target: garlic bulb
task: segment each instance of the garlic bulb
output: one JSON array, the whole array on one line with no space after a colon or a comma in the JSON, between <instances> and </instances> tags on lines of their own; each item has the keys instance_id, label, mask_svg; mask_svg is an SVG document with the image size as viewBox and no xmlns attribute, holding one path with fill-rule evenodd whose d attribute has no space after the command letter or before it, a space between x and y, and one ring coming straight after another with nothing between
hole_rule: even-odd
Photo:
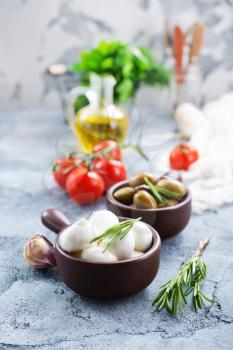
<instances>
[{"instance_id":1,"label":"garlic bulb","mask_svg":"<svg viewBox=\"0 0 233 350\"><path fill-rule=\"evenodd\" d=\"M27 262L33 267L39 269L47 269L47 268L52 266L56 266L56 262L54 256L54 249L51 243L43 236L39 234L37 234L37 235L33 237L25 243L23 251L23 255Z\"/></svg>"},{"instance_id":2,"label":"garlic bulb","mask_svg":"<svg viewBox=\"0 0 233 350\"><path fill-rule=\"evenodd\" d=\"M203 127L206 123L206 121L204 115L200 110L190 103L183 103L177 107L174 117L176 121L179 126L181 137L185 138L189 138L198 130Z\"/></svg>"},{"instance_id":3,"label":"garlic bulb","mask_svg":"<svg viewBox=\"0 0 233 350\"><path fill-rule=\"evenodd\" d=\"M82 250L88 246L90 241L94 237L94 233L92 225L85 219L80 219L73 224L66 228L61 234L59 242L62 249L68 252L73 252Z\"/></svg>"},{"instance_id":4,"label":"garlic bulb","mask_svg":"<svg viewBox=\"0 0 233 350\"><path fill-rule=\"evenodd\" d=\"M82 251L81 258L85 260L88 260L94 262L113 262L117 261L117 258L109 251L108 250L104 251L103 247L102 247L94 245L92 246L90 246Z\"/></svg>"},{"instance_id":5,"label":"garlic bulb","mask_svg":"<svg viewBox=\"0 0 233 350\"><path fill-rule=\"evenodd\" d=\"M118 260L123 260L131 258L132 255L135 247L135 240L133 232L131 230L121 239L118 240L111 246L110 251L116 256Z\"/></svg>"},{"instance_id":6,"label":"garlic bulb","mask_svg":"<svg viewBox=\"0 0 233 350\"><path fill-rule=\"evenodd\" d=\"M152 232L148 226L144 223L139 221L137 222L135 222L131 231L133 234L135 241L135 249L139 251L144 252L149 249L152 243Z\"/></svg>"},{"instance_id":7,"label":"garlic bulb","mask_svg":"<svg viewBox=\"0 0 233 350\"><path fill-rule=\"evenodd\" d=\"M110 211L106 210L99 210L101 211L92 212L94 213L90 216L89 221L93 226L93 229L96 236L98 236L99 235L112 226L119 223L117 216Z\"/></svg>"}]
</instances>

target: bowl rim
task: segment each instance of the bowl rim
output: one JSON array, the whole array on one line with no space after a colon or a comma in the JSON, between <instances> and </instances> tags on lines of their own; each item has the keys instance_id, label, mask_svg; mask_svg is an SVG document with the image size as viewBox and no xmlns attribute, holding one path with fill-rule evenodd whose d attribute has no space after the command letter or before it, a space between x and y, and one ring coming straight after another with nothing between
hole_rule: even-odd
<instances>
[{"instance_id":1,"label":"bowl rim","mask_svg":"<svg viewBox=\"0 0 233 350\"><path fill-rule=\"evenodd\" d=\"M121 203L114 198L113 193L119 188L123 187L122 185L126 184L127 185L128 184L128 180L124 180L124 181L119 182L111 187L112 188L109 188L106 194L106 199L114 205L125 209L129 209L133 211L146 212L153 212L151 213L158 212L171 211L179 208L187 204L192 198L192 196L189 190L189 188L184 199L184 200L177 204L173 206L161 208L155 208L147 209L135 208L129 205L128 205Z\"/></svg>"},{"instance_id":2,"label":"bowl rim","mask_svg":"<svg viewBox=\"0 0 233 350\"><path fill-rule=\"evenodd\" d=\"M90 260L85 260L81 258L76 258L71 256L62 249L59 244L59 238L62 233L65 229L59 232L57 235L55 242L55 250L57 250L60 254L64 256L70 260L84 264L95 265L100 265L105 266L109 265L113 266L125 264L126 265L133 262L140 262L146 259L155 253L158 253L161 246L161 239L157 231L150 225L142 221L143 223L147 225L152 232L153 238L153 242L151 246L146 252L139 256L138 257L122 260L110 262L94 262ZM124 221L131 218L117 216L120 221Z\"/></svg>"}]
</instances>

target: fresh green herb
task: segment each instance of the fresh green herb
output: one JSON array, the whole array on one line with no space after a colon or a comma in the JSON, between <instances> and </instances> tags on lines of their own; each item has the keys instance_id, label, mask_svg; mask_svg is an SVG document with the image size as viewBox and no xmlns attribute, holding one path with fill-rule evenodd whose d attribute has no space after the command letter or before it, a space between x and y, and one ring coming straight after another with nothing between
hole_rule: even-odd
<instances>
[{"instance_id":1,"label":"fresh green herb","mask_svg":"<svg viewBox=\"0 0 233 350\"><path fill-rule=\"evenodd\" d=\"M96 237L90 241L90 244L94 242L99 242L107 239L109 241L108 242L105 249L103 250L105 251L111 247L117 240L123 239L126 235L132 228L135 222L140 220L142 218L138 218L136 219L132 219L121 222L120 223L113 226L106 230L100 235Z\"/></svg>"},{"instance_id":2,"label":"fresh green herb","mask_svg":"<svg viewBox=\"0 0 233 350\"><path fill-rule=\"evenodd\" d=\"M156 309L158 311L164 309L168 312L173 315L177 315L177 312L183 314L184 312L184 304L187 304L187 296L192 293L192 303L195 310L196 311L200 310L205 300L210 303L214 302L208 298L201 290L201 285L204 281L206 277L206 267L205 263L201 259L201 257L205 248L209 243L209 239L200 242L196 251L194 255L189 259L182 264L177 274L174 278L170 280L162 286L160 291L154 300L152 304Z\"/></svg>"},{"instance_id":3,"label":"fresh green herb","mask_svg":"<svg viewBox=\"0 0 233 350\"><path fill-rule=\"evenodd\" d=\"M81 77L81 82L86 85L89 85L90 73L95 72L94 73L102 75L112 75L116 80L116 84L114 88L114 98L115 102L127 102L134 96L141 83L153 86L159 86L163 87L169 85L171 73L160 63L155 58L150 50L142 47L137 48L120 41L100 41L97 47L89 51L85 51L81 52L80 59L70 66L70 70L75 73L80 73Z\"/></svg>"},{"instance_id":4,"label":"fresh green herb","mask_svg":"<svg viewBox=\"0 0 233 350\"><path fill-rule=\"evenodd\" d=\"M176 192L168 190L164 188L157 186L153 184L145 177L145 181L146 183L149 187L153 195L157 201L161 203L162 202L166 202L167 199L178 199L180 196L180 194Z\"/></svg>"},{"instance_id":5,"label":"fresh green herb","mask_svg":"<svg viewBox=\"0 0 233 350\"><path fill-rule=\"evenodd\" d=\"M146 183L149 187L156 200L159 202L162 202L163 200L163 198L159 193L156 187L145 177L145 181Z\"/></svg>"},{"instance_id":6,"label":"fresh green herb","mask_svg":"<svg viewBox=\"0 0 233 350\"><path fill-rule=\"evenodd\" d=\"M154 186L158 191L161 195L168 199L178 199L180 196L180 194L176 192L168 190L162 187L156 186Z\"/></svg>"}]
</instances>

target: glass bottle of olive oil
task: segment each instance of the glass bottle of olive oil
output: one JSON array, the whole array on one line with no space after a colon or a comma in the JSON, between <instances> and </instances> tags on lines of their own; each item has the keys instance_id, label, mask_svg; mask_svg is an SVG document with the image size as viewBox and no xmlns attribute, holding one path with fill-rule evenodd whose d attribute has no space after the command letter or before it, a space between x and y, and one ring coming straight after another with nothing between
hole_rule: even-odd
<instances>
[{"instance_id":1,"label":"glass bottle of olive oil","mask_svg":"<svg viewBox=\"0 0 233 350\"><path fill-rule=\"evenodd\" d=\"M86 93L90 102L88 106L81 108L74 116L72 124L72 128L77 136L84 151L91 152L93 146L102 140L109 139L119 142L123 141L127 133L128 127L128 114L113 103L113 90L115 83L115 79L111 76L101 76L94 74L91 77L91 87L89 90L89 95Z\"/></svg>"}]
</instances>

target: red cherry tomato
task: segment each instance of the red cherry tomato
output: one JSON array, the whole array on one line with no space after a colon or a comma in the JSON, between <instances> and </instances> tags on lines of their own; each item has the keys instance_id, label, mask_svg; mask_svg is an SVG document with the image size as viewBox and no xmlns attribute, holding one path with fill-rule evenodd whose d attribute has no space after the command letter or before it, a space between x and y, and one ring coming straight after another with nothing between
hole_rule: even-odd
<instances>
[{"instance_id":1,"label":"red cherry tomato","mask_svg":"<svg viewBox=\"0 0 233 350\"><path fill-rule=\"evenodd\" d=\"M197 150L195 149L191 149L191 147L187 153L185 151L184 156L184 166L185 170L188 170L189 166L193 163L198 160L199 156Z\"/></svg>"},{"instance_id":2,"label":"red cherry tomato","mask_svg":"<svg viewBox=\"0 0 233 350\"><path fill-rule=\"evenodd\" d=\"M58 159L53 163L53 165L52 170L54 178L56 182L60 187L65 188L66 181L68 176L74 168L75 166L75 162L79 159L72 157L66 157L68 158L63 157Z\"/></svg>"},{"instance_id":3,"label":"red cherry tomato","mask_svg":"<svg viewBox=\"0 0 233 350\"><path fill-rule=\"evenodd\" d=\"M81 165L73 170L67 177L66 185L66 189L69 196L71 198L75 201L80 204L85 205L91 204L97 201L103 193L105 188L104 187L104 182L101 176L96 173L92 171L88 171L87 167L85 165Z\"/></svg>"},{"instance_id":4,"label":"red cherry tomato","mask_svg":"<svg viewBox=\"0 0 233 350\"><path fill-rule=\"evenodd\" d=\"M93 152L99 152L109 149L107 148L111 149L107 154L108 157L112 159L119 160L121 160L122 156L122 150L118 147L116 142L112 140L105 140L97 144L93 147Z\"/></svg>"},{"instance_id":5,"label":"red cherry tomato","mask_svg":"<svg viewBox=\"0 0 233 350\"><path fill-rule=\"evenodd\" d=\"M124 180L127 178L127 170L123 163L119 162L121 161L110 159L100 158L93 161L93 170L97 173L103 178L105 185L106 190L114 184Z\"/></svg>"},{"instance_id":6,"label":"red cherry tomato","mask_svg":"<svg viewBox=\"0 0 233 350\"><path fill-rule=\"evenodd\" d=\"M175 146L174 148L171 152L169 157L170 167L175 170L188 170L191 164L198 160L199 156L198 151L194 148L192 148L189 144L185 143Z\"/></svg>"}]
</instances>

